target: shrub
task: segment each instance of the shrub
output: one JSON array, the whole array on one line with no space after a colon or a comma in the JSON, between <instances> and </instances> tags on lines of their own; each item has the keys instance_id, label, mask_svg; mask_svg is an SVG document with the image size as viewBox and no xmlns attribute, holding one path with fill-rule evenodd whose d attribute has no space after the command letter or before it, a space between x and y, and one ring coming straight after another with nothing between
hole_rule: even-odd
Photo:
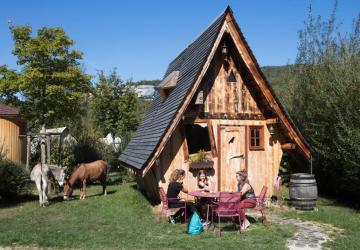
<instances>
[{"instance_id":1,"label":"shrub","mask_svg":"<svg viewBox=\"0 0 360 250\"><path fill-rule=\"evenodd\" d=\"M290 113L314 150L314 172L317 178L320 192L333 195L340 199L346 199L360 205L360 163L360 108L360 83L360 16L355 19L353 29L349 34L342 34L337 28L335 16L336 7L329 20L324 22L320 17L316 19L313 17L310 8L309 17L303 30L299 32L299 50L296 62L290 79L289 92L291 96Z\"/></svg>"},{"instance_id":2,"label":"shrub","mask_svg":"<svg viewBox=\"0 0 360 250\"><path fill-rule=\"evenodd\" d=\"M26 170L24 166L15 163L10 161L4 160L0 160L0 196L5 199L9 199L25 193L30 190L30 173Z\"/></svg>"},{"instance_id":3,"label":"shrub","mask_svg":"<svg viewBox=\"0 0 360 250\"><path fill-rule=\"evenodd\" d=\"M61 161L62 165L67 166L70 174L76 166L80 163L87 163L101 159L108 162L110 169L113 170L117 168L119 164L117 159L118 153L113 150L113 147L102 142L97 138L101 137L91 130L84 130L79 137L76 144L67 145L63 145L61 156L61 159L59 159L59 152L58 143L54 143L51 149L51 162L57 163Z\"/></svg>"}]
</instances>

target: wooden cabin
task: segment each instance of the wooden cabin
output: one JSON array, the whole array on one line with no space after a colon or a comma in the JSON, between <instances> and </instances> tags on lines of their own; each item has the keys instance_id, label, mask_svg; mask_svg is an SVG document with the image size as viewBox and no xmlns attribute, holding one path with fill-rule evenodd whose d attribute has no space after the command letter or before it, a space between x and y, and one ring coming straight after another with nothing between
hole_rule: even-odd
<instances>
[{"instance_id":1,"label":"wooden cabin","mask_svg":"<svg viewBox=\"0 0 360 250\"><path fill-rule=\"evenodd\" d=\"M24 119L20 115L18 109L12 106L0 103L0 148L1 152L5 157L7 159L19 163L25 163L26 159L26 139L25 135L26 131L26 123Z\"/></svg>"},{"instance_id":2,"label":"wooden cabin","mask_svg":"<svg viewBox=\"0 0 360 250\"><path fill-rule=\"evenodd\" d=\"M247 169L250 182L258 194L262 186L267 185L269 189L268 195L272 194L275 180L278 175L279 168L283 153L286 149L290 154L309 158L311 154L310 148L284 109L261 70L234 18L232 11L229 6L202 34L170 63L163 79L159 86L154 100L138 130L120 157L121 162L136 171L138 186L150 197L158 197L157 187L162 186L166 191L171 172L175 169L184 169L187 174L184 183L190 191L198 189L196 177L199 169L205 169L218 191L237 190L236 171Z\"/></svg>"}]
</instances>

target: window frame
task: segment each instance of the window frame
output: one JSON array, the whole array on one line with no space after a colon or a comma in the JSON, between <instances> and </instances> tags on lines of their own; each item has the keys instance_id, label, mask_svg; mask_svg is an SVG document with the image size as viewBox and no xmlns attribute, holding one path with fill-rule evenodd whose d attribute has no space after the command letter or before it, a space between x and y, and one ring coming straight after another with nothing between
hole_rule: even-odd
<instances>
[{"instance_id":1,"label":"window frame","mask_svg":"<svg viewBox=\"0 0 360 250\"><path fill-rule=\"evenodd\" d=\"M261 151L265 150L264 141L264 126L249 126L248 138L249 144L249 150L254 151ZM253 129L259 129L259 146L253 146L251 142L252 137L251 134ZM256 135L255 138L256 140Z\"/></svg>"},{"instance_id":2,"label":"window frame","mask_svg":"<svg viewBox=\"0 0 360 250\"><path fill-rule=\"evenodd\" d=\"M197 153L190 154L188 146L187 137L186 139L185 125L195 125L204 124L204 122L207 126L208 133L210 144L211 150L209 151L205 151L205 153L213 158L217 157L217 151L214 134L211 121L209 120L194 120L196 121L186 122L181 123L181 133L185 144L183 149L184 157L185 162L189 161L191 155L193 155Z\"/></svg>"}]
</instances>

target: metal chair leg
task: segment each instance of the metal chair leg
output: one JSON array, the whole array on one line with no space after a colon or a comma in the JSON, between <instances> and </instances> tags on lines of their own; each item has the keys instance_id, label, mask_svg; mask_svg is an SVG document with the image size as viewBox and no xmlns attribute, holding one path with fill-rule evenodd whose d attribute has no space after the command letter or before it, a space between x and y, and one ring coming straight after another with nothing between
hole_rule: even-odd
<instances>
[{"instance_id":1,"label":"metal chair leg","mask_svg":"<svg viewBox=\"0 0 360 250\"><path fill-rule=\"evenodd\" d=\"M187 229L187 225L188 221L187 216L187 211L185 210L187 210L185 206L184 217L185 215L185 220L184 225L185 223L185 229Z\"/></svg>"},{"instance_id":2,"label":"metal chair leg","mask_svg":"<svg viewBox=\"0 0 360 250\"><path fill-rule=\"evenodd\" d=\"M219 232L219 238L221 238L221 227L220 216L218 216L218 224L219 230L218 228Z\"/></svg>"}]
</instances>

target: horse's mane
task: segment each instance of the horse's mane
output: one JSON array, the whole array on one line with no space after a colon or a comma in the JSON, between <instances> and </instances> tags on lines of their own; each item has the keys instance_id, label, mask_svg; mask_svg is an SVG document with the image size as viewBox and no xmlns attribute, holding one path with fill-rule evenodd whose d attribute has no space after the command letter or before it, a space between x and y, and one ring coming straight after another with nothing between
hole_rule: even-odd
<instances>
[{"instance_id":1,"label":"horse's mane","mask_svg":"<svg viewBox=\"0 0 360 250\"><path fill-rule=\"evenodd\" d=\"M70 185L70 180L71 180L72 177L77 171L83 163L78 163L80 164L77 164L70 174L67 174L66 183L67 181ZM74 183L71 184L72 186Z\"/></svg>"}]
</instances>

